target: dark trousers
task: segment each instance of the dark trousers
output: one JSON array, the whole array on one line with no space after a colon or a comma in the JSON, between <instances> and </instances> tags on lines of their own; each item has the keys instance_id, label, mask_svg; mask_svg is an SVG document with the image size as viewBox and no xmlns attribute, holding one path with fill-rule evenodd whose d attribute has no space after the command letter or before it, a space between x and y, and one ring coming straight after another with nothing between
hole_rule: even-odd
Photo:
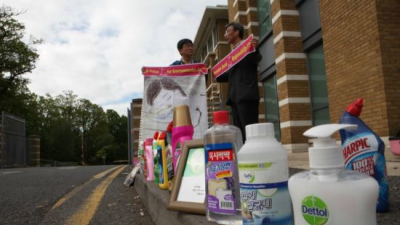
<instances>
[{"instance_id":1,"label":"dark trousers","mask_svg":"<svg viewBox=\"0 0 400 225\"><path fill-rule=\"evenodd\" d=\"M239 128L240 128L241 132L242 132L243 142L244 143L246 139L245 127L246 125L258 123L259 109L259 102L241 102L243 103L232 104L231 109L232 107L233 119L233 124Z\"/></svg>"}]
</instances>

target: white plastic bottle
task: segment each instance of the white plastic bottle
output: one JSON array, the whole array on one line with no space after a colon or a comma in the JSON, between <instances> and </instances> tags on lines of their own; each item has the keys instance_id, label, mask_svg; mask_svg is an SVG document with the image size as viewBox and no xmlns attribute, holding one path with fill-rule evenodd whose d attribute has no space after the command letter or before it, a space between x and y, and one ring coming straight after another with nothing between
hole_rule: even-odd
<instances>
[{"instance_id":1,"label":"white plastic bottle","mask_svg":"<svg viewBox=\"0 0 400 225\"><path fill-rule=\"evenodd\" d=\"M369 176L361 173L349 170L345 170L341 147L336 145L336 141L330 137L333 133L342 129L355 129L358 125L340 124L328 124L314 127L306 131L303 135L313 138L318 138L313 140L313 147L309 148L310 171L301 172L296 174L289 179L289 189L293 203L295 223L297 225L312 225L316 224L327 225L376 225L376 204L379 186L376 180Z\"/></svg>"},{"instance_id":2,"label":"white plastic bottle","mask_svg":"<svg viewBox=\"0 0 400 225\"><path fill-rule=\"evenodd\" d=\"M218 111L213 113L213 120L214 126L209 129L204 135L205 153L205 160L206 164L205 168L206 196L206 215L208 220L214 222L221 224L242 224L241 215L239 188L239 182L237 164L237 152L243 146L242 135L240 129L229 124L229 118L228 111Z\"/></svg>"},{"instance_id":3,"label":"white plastic bottle","mask_svg":"<svg viewBox=\"0 0 400 225\"><path fill-rule=\"evenodd\" d=\"M275 139L273 123L261 123L261 124L246 125L246 136L247 140L243 147L239 150L238 157L240 188L242 211L243 225L260 225L264 224L277 225L292 225L292 210L290 197L288 189L288 180L289 176L288 172L287 153L285 148Z\"/></svg>"}]
</instances>

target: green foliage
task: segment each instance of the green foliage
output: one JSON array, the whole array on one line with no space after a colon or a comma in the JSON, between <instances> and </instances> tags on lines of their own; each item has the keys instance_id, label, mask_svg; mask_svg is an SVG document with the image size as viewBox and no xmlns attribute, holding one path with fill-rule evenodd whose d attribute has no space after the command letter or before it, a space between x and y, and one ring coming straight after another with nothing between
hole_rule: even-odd
<instances>
[{"instance_id":1,"label":"green foliage","mask_svg":"<svg viewBox=\"0 0 400 225\"><path fill-rule=\"evenodd\" d=\"M14 12L12 8L3 5L0 9L0 106L1 106L0 110L19 115L26 113L25 109L18 109L18 106L25 101L30 93L26 86L28 82L27 78L22 78L21 75L32 71L35 67L35 63L39 56L34 46L43 42L41 40L31 37L27 44L23 40L25 30L25 26L14 18L21 13Z\"/></svg>"},{"instance_id":2,"label":"green foliage","mask_svg":"<svg viewBox=\"0 0 400 225\"><path fill-rule=\"evenodd\" d=\"M25 26L14 18L20 14L15 12L9 7L3 5L0 9L0 110L25 118L26 122L27 134L36 134L41 136L41 158L47 160L84 162L90 164L106 163L105 158L98 158L99 154L106 155L107 163L117 160L127 160L127 120L125 116L120 117L115 111L111 110L104 111L101 107L85 99L80 99L71 91L66 91L55 97L49 95L41 96L31 93L27 86L28 80L21 75L32 71L39 56L33 46L43 41L31 37L29 43L23 43Z\"/></svg>"}]
</instances>

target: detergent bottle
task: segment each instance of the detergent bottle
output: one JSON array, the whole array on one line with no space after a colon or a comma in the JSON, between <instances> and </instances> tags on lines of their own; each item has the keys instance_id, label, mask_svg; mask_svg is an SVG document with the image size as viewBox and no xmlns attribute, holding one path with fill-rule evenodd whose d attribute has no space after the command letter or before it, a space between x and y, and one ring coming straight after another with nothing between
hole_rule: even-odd
<instances>
[{"instance_id":1,"label":"detergent bottle","mask_svg":"<svg viewBox=\"0 0 400 225\"><path fill-rule=\"evenodd\" d=\"M152 145L153 155L153 163L154 169L153 167L154 175L154 182L155 184L159 184L159 174L158 165L157 148L157 141L159 136L159 132L157 131L154 133Z\"/></svg>"},{"instance_id":2,"label":"detergent bottle","mask_svg":"<svg viewBox=\"0 0 400 225\"><path fill-rule=\"evenodd\" d=\"M168 181L168 190L171 191L172 191L174 174L173 163L172 146L171 148L172 137L172 133L173 121L171 121L168 126L166 132L166 159L167 163Z\"/></svg>"},{"instance_id":3,"label":"detergent bottle","mask_svg":"<svg viewBox=\"0 0 400 225\"><path fill-rule=\"evenodd\" d=\"M187 140L192 140L194 132L194 129L192 125L190 113L188 105L180 105L175 107L174 106L173 117L172 139L171 142L172 147L173 163L174 173L176 172L177 166L184 142Z\"/></svg>"},{"instance_id":4,"label":"detergent bottle","mask_svg":"<svg viewBox=\"0 0 400 225\"><path fill-rule=\"evenodd\" d=\"M167 165L166 152L165 141L166 137L166 133L164 131L160 133L160 134L157 141L157 150L159 178L159 187L162 189L168 189L168 176Z\"/></svg>"},{"instance_id":5,"label":"detergent bottle","mask_svg":"<svg viewBox=\"0 0 400 225\"><path fill-rule=\"evenodd\" d=\"M330 137L334 133L342 129L355 129L358 125L344 124L326 124L311 128L304 133L304 135L313 139L313 147L309 147L309 156L310 170L298 173L290 177L289 182L289 189L293 205L295 224L300 225L377 225L375 207L378 196L378 184L375 179L365 174L345 169L341 147L336 144L336 140Z\"/></svg>"},{"instance_id":6,"label":"detergent bottle","mask_svg":"<svg viewBox=\"0 0 400 225\"><path fill-rule=\"evenodd\" d=\"M358 99L348 106L342 116L339 123L344 124L355 124L359 127L355 130L340 130L344 160L346 169L353 170L367 174L375 178L379 184L379 196L376 208L377 212L385 212L389 210L389 188L386 170L386 162L384 153L385 145L381 138L370 129L359 117L361 113L363 105L363 99Z\"/></svg>"},{"instance_id":7,"label":"detergent bottle","mask_svg":"<svg viewBox=\"0 0 400 225\"><path fill-rule=\"evenodd\" d=\"M152 138L148 138L145 143L145 148L146 162L147 172L146 177L147 181L154 181L154 166L153 151L152 146L153 140Z\"/></svg>"}]
</instances>

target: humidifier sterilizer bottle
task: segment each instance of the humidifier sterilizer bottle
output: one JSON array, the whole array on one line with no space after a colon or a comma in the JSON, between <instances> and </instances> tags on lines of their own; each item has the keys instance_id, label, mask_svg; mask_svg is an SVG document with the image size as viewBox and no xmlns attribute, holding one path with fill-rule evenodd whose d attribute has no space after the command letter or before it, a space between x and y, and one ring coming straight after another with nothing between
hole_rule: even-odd
<instances>
[{"instance_id":1,"label":"humidifier sterilizer bottle","mask_svg":"<svg viewBox=\"0 0 400 225\"><path fill-rule=\"evenodd\" d=\"M206 215L208 220L221 224L242 224L240 201L240 197L239 193L240 189L237 165L237 153L243 144L242 139L242 135L240 129L229 124L229 116L228 111L218 111L213 113L213 122L214 126L207 130L204 136L205 154L205 160L206 164L205 169L206 195Z\"/></svg>"},{"instance_id":2,"label":"humidifier sterilizer bottle","mask_svg":"<svg viewBox=\"0 0 400 225\"><path fill-rule=\"evenodd\" d=\"M265 224L272 225L292 225L292 210L290 197L288 189L288 181L289 175L287 157L288 159L287 151L275 138L274 131L274 127L272 123L263 123L259 124L246 125L246 134L247 140L238 153L239 178L240 182L240 190L243 225L261 225Z\"/></svg>"},{"instance_id":3,"label":"humidifier sterilizer bottle","mask_svg":"<svg viewBox=\"0 0 400 225\"><path fill-rule=\"evenodd\" d=\"M289 189L293 205L295 225L377 225L375 208L378 195L378 184L376 180L367 175L357 172L344 169L344 163L341 147L336 145L336 140L330 137L332 134L341 129L356 129L358 125L340 124L328 124L314 127L306 131L303 135L313 138L313 147L309 148L310 171L301 172L296 174L289 179Z\"/></svg>"}]
</instances>

